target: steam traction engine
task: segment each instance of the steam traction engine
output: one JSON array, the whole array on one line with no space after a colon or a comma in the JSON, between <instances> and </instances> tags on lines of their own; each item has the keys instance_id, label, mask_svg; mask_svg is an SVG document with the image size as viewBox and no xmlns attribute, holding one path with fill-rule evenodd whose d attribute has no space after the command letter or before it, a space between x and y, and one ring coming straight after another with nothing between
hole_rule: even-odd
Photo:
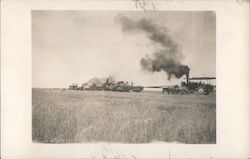
<instances>
[{"instance_id":1,"label":"steam traction engine","mask_svg":"<svg viewBox=\"0 0 250 159\"><path fill-rule=\"evenodd\" d=\"M166 87L163 88L163 93L174 94L191 94L204 95L208 95L212 92L215 91L216 86L211 84L211 82L209 83L204 83L204 81L210 81L216 79L215 77L195 77L193 78L187 78L187 82L182 82L180 86L178 85L177 85ZM195 82L195 81L199 81L200 82Z\"/></svg>"}]
</instances>

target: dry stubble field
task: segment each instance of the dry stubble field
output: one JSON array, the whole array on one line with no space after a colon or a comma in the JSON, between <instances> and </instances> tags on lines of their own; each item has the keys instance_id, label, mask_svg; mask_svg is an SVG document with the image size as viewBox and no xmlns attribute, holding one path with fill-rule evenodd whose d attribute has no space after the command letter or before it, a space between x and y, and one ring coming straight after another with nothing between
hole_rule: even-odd
<instances>
[{"instance_id":1,"label":"dry stubble field","mask_svg":"<svg viewBox=\"0 0 250 159\"><path fill-rule=\"evenodd\" d=\"M145 91L140 93L130 92L85 91L56 90L50 89L32 89L32 137L34 142L45 143L80 143L93 142L132 143L167 142L178 142L192 144L212 144L216 142L216 99L215 95L204 96L186 95L169 95L158 92L149 92Z\"/></svg>"}]
</instances>

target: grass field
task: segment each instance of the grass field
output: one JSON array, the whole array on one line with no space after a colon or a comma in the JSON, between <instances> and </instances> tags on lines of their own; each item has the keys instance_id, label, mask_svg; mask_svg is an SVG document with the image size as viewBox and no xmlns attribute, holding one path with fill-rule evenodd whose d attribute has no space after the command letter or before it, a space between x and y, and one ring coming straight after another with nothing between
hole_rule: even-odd
<instances>
[{"instance_id":1,"label":"grass field","mask_svg":"<svg viewBox=\"0 0 250 159\"><path fill-rule=\"evenodd\" d=\"M32 89L32 137L34 142L49 143L71 143L94 142L137 143L162 142L178 142L192 144L210 144L216 142L216 99L215 95L204 96L186 95L169 95L158 92L149 92L145 91L140 93L130 92L85 91L56 90L42 89Z\"/></svg>"}]
</instances>

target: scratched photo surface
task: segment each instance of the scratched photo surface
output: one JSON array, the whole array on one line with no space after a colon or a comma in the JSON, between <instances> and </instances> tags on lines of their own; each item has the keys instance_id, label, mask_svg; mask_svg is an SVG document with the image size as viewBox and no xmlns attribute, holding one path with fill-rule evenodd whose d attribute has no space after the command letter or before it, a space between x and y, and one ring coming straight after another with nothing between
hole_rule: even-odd
<instances>
[{"instance_id":1,"label":"scratched photo surface","mask_svg":"<svg viewBox=\"0 0 250 159\"><path fill-rule=\"evenodd\" d=\"M156 11L152 12L136 11L74 11L32 10L31 14L32 30L32 142L37 143L164 143L189 144L216 144L216 14L212 11Z\"/></svg>"}]
</instances>

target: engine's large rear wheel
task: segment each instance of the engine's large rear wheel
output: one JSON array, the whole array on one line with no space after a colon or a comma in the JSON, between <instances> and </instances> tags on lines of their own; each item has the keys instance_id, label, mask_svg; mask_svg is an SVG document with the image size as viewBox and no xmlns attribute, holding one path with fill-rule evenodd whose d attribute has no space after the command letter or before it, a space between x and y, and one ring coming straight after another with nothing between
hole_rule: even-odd
<instances>
[{"instance_id":1,"label":"engine's large rear wheel","mask_svg":"<svg viewBox=\"0 0 250 159\"><path fill-rule=\"evenodd\" d=\"M205 95L206 93L206 89L202 86L198 86L196 89L195 94L200 95Z\"/></svg>"}]
</instances>

